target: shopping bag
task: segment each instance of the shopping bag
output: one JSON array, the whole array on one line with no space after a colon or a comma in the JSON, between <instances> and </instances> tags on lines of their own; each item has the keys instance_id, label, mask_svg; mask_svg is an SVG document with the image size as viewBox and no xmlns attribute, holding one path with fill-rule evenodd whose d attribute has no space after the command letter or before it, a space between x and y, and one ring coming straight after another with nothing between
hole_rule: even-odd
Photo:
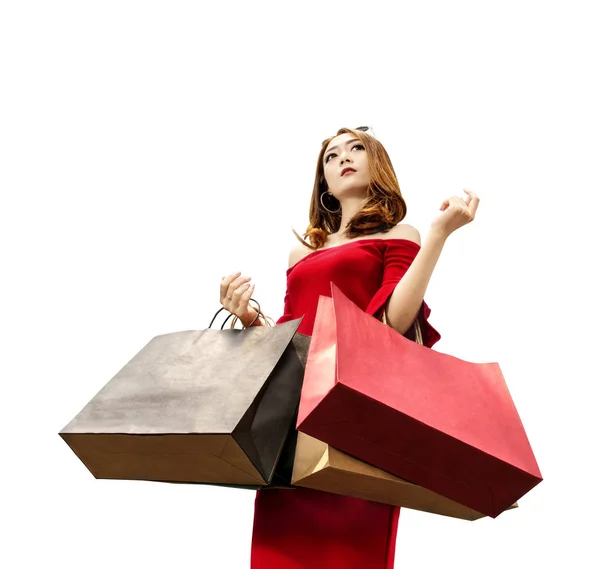
<instances>
[{"instance_id":1,"label":"shopping bag","mask_svg":"<svg viewBox=\"0 0 600 569\"><path fill-rule=\"evenodd\" d=\"M352 457L323 442L298 431L294 465L291 481L293 485L402 507L440 515L472 521L486 516L474 510ZM509 509L519 507L515 502Z\"/></svg>"},{"instance_id":2,"label":"shopping bag","mask_svg":"<svg viewBox=\"0 0 600 569\"><path fill-rule=\"evenodd\" d=\"M296 414L290 426L288 434L278 458L271 478L268 483L248 483L242 484L206 482L192 482L162 481L161 482L207 485L256 491L259 490L280 490L284 489L289 490L297 488L292 483L292 475L294 463L296 444L298 431L295 428L295 424Z\"/></svg>"},{"instance_id":3,"label":"shopping bag","mask_svg":"<svg viewBox=\"0 0 600 569\"><path fill-rule=\"evenodd\" d=\"M210 329L175 332L156 336L118 372L59 434L96 478L208 483L259 487L270 483L296 413L310 337L296 333L302 318L271 327L258 326L241 329Z\"/></svg>"},{"instance_id":4,"label":"shopping bag","mask_svg":"<svg viewBox=\"0 0 600 569\"><path fill-rule=\"evenodd\" d=\"M307 362L297 422L297 429L341 451L483 514L495 518L539 483L542 477L518 413L497 363L471 363L415 343L361 310L332 283L332 297L320 297Z\"/></svg>"}]
</instances>

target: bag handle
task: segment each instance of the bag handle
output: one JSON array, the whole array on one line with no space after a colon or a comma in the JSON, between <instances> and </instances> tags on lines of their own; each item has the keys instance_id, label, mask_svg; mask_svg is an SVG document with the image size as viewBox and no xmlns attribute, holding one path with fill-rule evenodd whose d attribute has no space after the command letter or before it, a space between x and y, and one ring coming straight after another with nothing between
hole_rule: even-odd
<instances>
[{"instance_id":1,"label":"bag handle","mask_svg":"<svg viewBox=\"0 0 600 569\"><path fill-rule=\"evenodd\" d=\"M255 308L257 315L249 326L244 326L243 329L245 329L253 326L253 325L260 316L267 326L272 326L272 319L267 316L262 312L260 308L260 304L255 299L251 298L250 300L256 303L257 307ZM221 307L215 314L212 319L208 327L210 329L216 318L221 311L225 310L225 307ZM233 315L233 313L230 313L224 321L220 329L223 330L227 322ZM233 329L239 318L235 315L229 328Z\"/></svg>"},{"instance_id":2,"label":"bag handle","mask_svg":"<svg viewBox=\"0 0 600 569\"><path fill-rule=\"evenodd\" d=\"M413 325L415 332L415 342L421 345L424 345L423 340L422 333L418 317L418 313ZM386 315L384 306L382 321L384 324L389 325Z\"/></svg>"}]
</instances>

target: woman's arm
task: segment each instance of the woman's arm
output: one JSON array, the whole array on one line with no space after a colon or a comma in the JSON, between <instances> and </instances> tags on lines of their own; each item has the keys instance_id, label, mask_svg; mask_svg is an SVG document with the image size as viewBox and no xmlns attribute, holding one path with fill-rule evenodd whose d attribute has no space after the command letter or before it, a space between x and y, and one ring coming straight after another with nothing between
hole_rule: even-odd
<instances>
[{"instance_id":1,"label":"woman's arm","mask_svg":"<svg viewBox=\"0 0 600 569\"><path fill-rule=\"evenodd\" d=\"M442 213L438 215L431 224L430 230L421 248L405 274L397 284L385 308L386 317L389 325L404 335L409 329L417 317L429 282L446 240L453 231L473 221L480 201L478 196L469 189L463 189L467 196L466 200L454 195L444 201L439 209Z\"/></svg>"},{"instance_id":2,"label":"woman's arm","mask_svg":"<svg viewBox=\"0 0 600 569\"><path fill-rule=\"evenodd\" d=\"M388 324L402 334L406 333L410 328L415 320L421 307L427 287L447 237L442 231L432 228L427 235L421 248L405 274L396 286L386 306L385 311Z\"/></svg>"}]
</instances>

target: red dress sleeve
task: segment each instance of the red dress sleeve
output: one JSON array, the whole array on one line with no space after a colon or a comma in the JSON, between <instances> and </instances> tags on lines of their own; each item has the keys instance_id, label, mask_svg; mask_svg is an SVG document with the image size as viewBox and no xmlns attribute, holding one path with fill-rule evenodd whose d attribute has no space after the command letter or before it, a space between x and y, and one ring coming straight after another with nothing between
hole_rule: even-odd
<instances>
[{"instance_id":1,"label":"red dress sleeve","mask_svg":"<svg viewBox=\"0 0 600 569\"><path fill-rule=\"evenodd\" d=\"M385 240L386 248L384 252L383 274L382 283L367 307L366 312L381 320L384 306L398 283L406 273L421 247L413 241L402 239ZM431 311L424 300L417 316L419 322L425 346L431 347L441 339L441 335L428 321ZM412 325L405 335L408 339L415 340L415 329Z\"/></svg>"}]
</instances>

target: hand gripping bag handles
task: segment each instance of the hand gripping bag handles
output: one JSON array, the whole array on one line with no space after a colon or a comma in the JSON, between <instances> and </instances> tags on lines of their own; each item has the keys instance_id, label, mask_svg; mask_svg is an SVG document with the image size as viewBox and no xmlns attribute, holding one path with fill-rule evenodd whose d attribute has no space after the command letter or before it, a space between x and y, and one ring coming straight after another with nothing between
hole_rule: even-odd
<instances>
[{"instance_id":1,"label":"hand gripping bag handles","mask_svg":"<svg viewBox=\"0 0 600 569\"><path fill-rule=\"evenodd\" d=\"M513 506L516 501L540 482L542 477L519 416L497 363L471 363L417 344L364 312L332 284L332 297L320 297L307 362L297 423L298 430L330 445L340 451L482 514L494 517Z\"/></svg>"},{"instance_id":2,"label":"hand gripping bag handles","mask_svg":"<svg viewBox=\"0 0 600 569\"><path fill-rule=\"evenodd\" d=\"M261 487L271 482L277 462L296 413L310 338L296 332L301 318L271 327L265 326L223 330L209 329L177 332L156 336L107 383L59 434L96 478L201 483Z\"/></svg>"}]
</instances>

